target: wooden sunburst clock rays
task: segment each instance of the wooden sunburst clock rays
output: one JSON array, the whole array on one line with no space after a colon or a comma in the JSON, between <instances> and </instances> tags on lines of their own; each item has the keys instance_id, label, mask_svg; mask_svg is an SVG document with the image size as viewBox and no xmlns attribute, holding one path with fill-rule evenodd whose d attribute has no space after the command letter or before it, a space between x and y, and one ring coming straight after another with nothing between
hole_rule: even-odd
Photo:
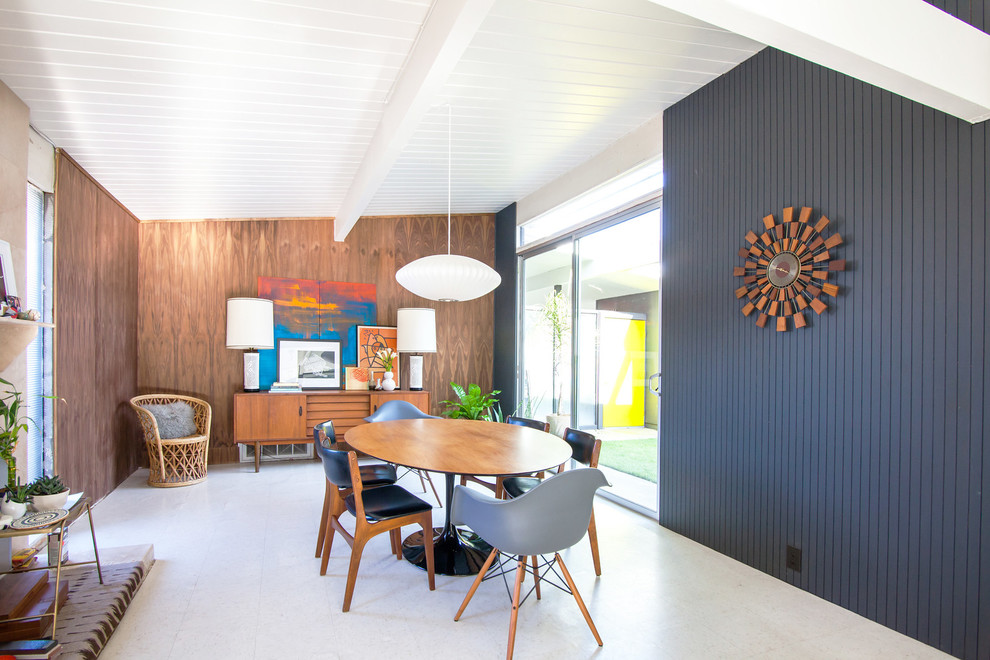
<instances>
[{"instance_id":1,"label":"wooden sunburst clock rays","mask_svg":"<svg viewBox=\"0 0 990 660\"><path fill-rule=\"evenodd\" d=\"M810 308L820 315L829 307L821 300L822 294L835 298L838 294L838 286L828 281L831 273L845 270L846 260L835 259L830 251L842 244L843 240L838 233L827 235L826 230L830 222L824 215L814 224L810 224L813 208L803 206L795 218L795 207L788 207L783 209L780 223L772 214L763 218L764 231L760 236L751 230L744 236L748 245L740 249L738 255L746 261L743 266L734 268L733 275L743 278L743 285L735 290L736 298L748 300L741 311L747 317L758 311L756 326L763 328L773 316L777 331L786 331L791 326L787 319L792 319L793 327L802 328L807 326L805 311Z\"/></svg>"}]
</instances>

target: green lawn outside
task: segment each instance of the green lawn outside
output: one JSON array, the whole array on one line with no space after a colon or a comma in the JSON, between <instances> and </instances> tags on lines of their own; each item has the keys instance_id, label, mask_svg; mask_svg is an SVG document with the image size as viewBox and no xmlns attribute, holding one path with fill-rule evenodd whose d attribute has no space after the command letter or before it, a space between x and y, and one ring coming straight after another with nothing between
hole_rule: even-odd
<instances>
[{"instance_id":1,"label":"green lawn outside","mask_svg":"<svg viewBox=\"0 0 990 660\"><path fill-rule=\"evenodd\" d=\"M655 438L627 440L611 440L603 442L599 460L600 464L655 483L657 482L657 444Z\"/></svg>"}]
</instances>

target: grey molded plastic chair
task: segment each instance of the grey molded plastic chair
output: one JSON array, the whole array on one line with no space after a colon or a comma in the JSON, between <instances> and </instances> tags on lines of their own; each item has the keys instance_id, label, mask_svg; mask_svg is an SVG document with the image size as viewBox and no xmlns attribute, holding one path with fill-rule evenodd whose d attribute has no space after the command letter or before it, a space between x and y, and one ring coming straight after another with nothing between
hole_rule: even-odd
<instances>
[{"instance_id":1,"label":"grey molded plastic chair","mask_svg":"<svg viewBox=\"0 0 990 660\"><path fill-rule=\"evenodd\" d=\"M336 516L341 514L345 509L342 498L349 494L349 489L342 495L339 489L327 479L324 501L319 528L315 557L321 557L326 530L326 522L332 510ZM360 477L363 487L370 488L383 485L394 484L397 480L397 476L394 466L384 463L361 465L359 469ZM327 449L338 449L333 422L329 420L313 426L314 444L316 453L324 462L328 458Z\"/></svg>"},{"instance_id":2,"label":"grey molded plastic chair","mask_svg":"<svg viewBox=\"0 0 990 660\"><path fill-rule=\"evenodd\" d=\"M603 643L571 576L558 552L577 543L587 531L592 512L593 499L598 488L609 485L603 473L595 467L566 471L544 481L527 493L513 500L498 500L486 494L461 486L455 487L451 509L452 523L467 525L493 547L454 618L458 621L482 580L506 575L511 569L503 567L502 556L510 557L516 564L506 659L512 659L522 580L527 572L534 574L534 589L540 599L540 580L547 580L551 571L559 578L554 566L559 566L566 586L551 583L573 595L599 646ZM552 554L554 558L537 565L536 556ZM499 563L492 575L486 575L498 555ZM533 560L531 569L527 561L531 556Z\"/></svg>"},{"instance_id":3,"label":"grey molded plastic chair","mask_svg":"<svg viewBox=\"0 0 990 660\"><path fill-rule=\"evenodd\" d=\"M369 416L363 419L368 423L410 419L440 419L439 417L427 414L408 401L396 399L387 401L381 405ZM428 481L436 499L439 505L443 506L429 472L413 468L406 468L406 472L400 476L413 472L419 476L423 492L426 493L426 482Z\"/></svg>"},{"instance_id":4,"label":"grey molded plastic chair","mask_svg":"<svg viewBox=\"0 0 990 660\"><path fill-rule=\"evenodd\" d=\"M570 445L572 452L572 460L591 468L597 468L601 449L601 440L592 434L572 428L567 428L562 439ZM535 477L506 477L499 480L499 485L501 489L496 495L508 498L516 498L536 487L541 481L542 474ZM594 513L592 512L588 533L596 576L601 576L601 566ZM561 472L566 468L566 463L558 467L557 472Z\"/></svg>"},{"instance_id":5,"label":"grey molded plastic chair","mask_svg":"<svg viewBox=\"0 0 990 660\"><path fill-rule=\"evenodd\" d=\"M352 548L344 596L342 611L348 612L364 547L372 537L385 532L389 533L391 548L397 559L402 560L400 529L403 525L418 524L428 539L432 534L432 506L397 485L384 485L364 490L360 479L356 453L325 449L323 464L327 480L334 486L333 492L343 494L343 508L355 517L353 536L338 520L343 510L330 514L326 522L320 574L325 576L335 532L339 532ZM429 589L435 590L433 544L428 542L425 547Z\"/></svg>"}]
</instances>

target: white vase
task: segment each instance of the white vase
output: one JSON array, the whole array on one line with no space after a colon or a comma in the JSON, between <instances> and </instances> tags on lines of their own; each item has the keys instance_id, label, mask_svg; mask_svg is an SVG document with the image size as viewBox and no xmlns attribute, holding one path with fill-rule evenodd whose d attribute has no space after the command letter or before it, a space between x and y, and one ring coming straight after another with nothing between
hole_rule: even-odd
<instances>
[{"instance_id":1,"label":"white vase","mask_svg":"<svg viewBox=\"0 0 990 660\"><path fill-rule=\"evenodd\" d=\"M546 419L549 424L549 433L562 438L570 423L570 414L561 414L559 415L547 415Z\"/></svg>"},{"instance_id":2,"label":"white vase","mask_svg":"<svg viewBox=\"0 0 990 660\"><path fill-rule=\"evenodd\" d=\"M37 512L48 511L64 508L69 493L68 489L60 493L49 495L34 495L32 498L32 509Z\"/></svg>"},{"instance_id":3,"label":"white vase","mask_svg":"<svg viewBox=\"0 0 990 660\"><path fill-rule=\"evenodd\" d=\"M387 371L384 373L384 377L381 384L382 390L389 391L395 390L396 386L394 379L393 380L394 375L392 371Z\"/></svg>"},{"instance_id":4,"label":"white vase","mask_svg":"<svg viewBox=\"0 0 990 660\"><path fill-rule=\"evenodd\" d=\"M11 516L15 521L25 515L27 508L27 503L18 503L4 500L3 502L0 502L0 513Z\"/></svg>"}]
</instances>

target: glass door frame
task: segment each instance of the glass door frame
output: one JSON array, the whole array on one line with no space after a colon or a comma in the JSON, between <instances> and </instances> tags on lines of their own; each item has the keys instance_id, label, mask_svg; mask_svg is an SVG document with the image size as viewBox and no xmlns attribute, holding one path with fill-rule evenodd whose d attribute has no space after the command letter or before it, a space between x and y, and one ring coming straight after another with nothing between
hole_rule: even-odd
<instances>
[{"instance_id":1,"label":"glass door frame","mask_svg":"<svg viewBox=\"0 0 990 660\"><path fill-rule=\"evenodd\" d=\"M661 322L663 317L662 298L663 241L662 190L656 196L604 218L576 228L564 235L556 235L543 242L530 245L517 249L516 316L516 347L515 364L517 392L523 392L523 360L525 299L526 287L524 264L526 259L568 244L571 249L571 276L569 296L571 303L571 325L570 414L572 419L576 419L578 402L577 398L580 369L580 303L581 261L579 249L580 239L652 211L660 210L660 231L661 239L658 251L661 268L661 276L658 285L658 304ZM650 517L656 517L659 509L659 480L660 476L659 453L662 434L662 417L658 402L657 439L657 497L653 511L603 489L599 493L603 497ZM658 327L658 365L662 347L662 333Z\"/></svg>"}]
</instances>

